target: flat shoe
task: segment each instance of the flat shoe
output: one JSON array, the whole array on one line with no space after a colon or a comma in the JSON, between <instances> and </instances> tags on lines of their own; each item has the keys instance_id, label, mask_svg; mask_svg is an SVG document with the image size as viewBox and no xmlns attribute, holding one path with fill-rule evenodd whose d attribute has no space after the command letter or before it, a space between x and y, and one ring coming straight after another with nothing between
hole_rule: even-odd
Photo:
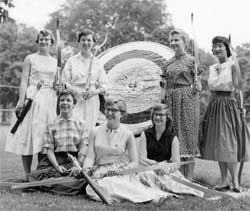
<instances>
[{"instance_id":1,"label":"flat shoe","mask_svg":"<svg viewBox=\"0 0 250 211\"><path fill-rule=\"evenodd\" d=\"M233 188L232 191L236 193L240 193L241 192L239 188Z\"/></svg>"},{"instance_id":2,"label":"flat shoe","mask_svg":"<svg viewBox=\"0 0 250 211\"><path fill-rule=\"evenodd\" d=\"M215 187L214 189L218 191L226 191L230 190L230 186L228 184L227 186L219 187Z\"/></svg>"}]
</instances>

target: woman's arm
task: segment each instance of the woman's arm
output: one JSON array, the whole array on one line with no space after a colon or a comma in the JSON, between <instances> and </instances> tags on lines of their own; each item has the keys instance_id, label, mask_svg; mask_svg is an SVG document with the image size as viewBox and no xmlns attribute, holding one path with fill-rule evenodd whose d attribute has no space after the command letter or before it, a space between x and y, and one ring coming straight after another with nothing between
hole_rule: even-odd
<instances>
[{"instance_id":1,"label":"woman's arm","mask_svg":"<svg viewBox=\"0 0 250 211\"><path fill-rule=\"evenodd\" d=\"M23 69L21 78L21 82L19 90L19 101L17 107L22 107L24 105L25 101L25 96L28 85L29 74L30 72L31 64L29 59L27 58L26 58L23 65Z\"/></svg>"},{"instance_id":2,"label":"woman's arm","mask_svg":"<svg viewBox=\"0 0 250 211\"><path fill-rule=\"evenodd\" d=\"M138 165L138 157L137 150L136 146L135 139L132 133L131 134L129 137L127 141L128 153L130 161L129 167L132 168L136 168Z\"/></svg>"},{"instance_id":3,"label":"woman's arm","mask_svg":"<svg viewBox=\"0 0 250 211\"><path fill-rule=\"evenodd\" d=\"M234 64L232 66L232 74L233 82L236 90L236 94L237 93L239 94L239 98L240 102L239 103L240 109L241 109L245 108L243 106L243 101L242 84L243 83L242 80L240 68L237 57L236 58L236 54L232 48L231 44L229 47L230 48L231 56L231 57L234 62Z\"/></svg>"},{"instance_id":4,"label":"woman's arm","mask_svg":"<svg viewBox=\"0 0 250 211\"><path fill-rule=\"evenodd\" d=\"M85 168L92 167L94 165L95 157L95 152L94 148L95 136L93 129L90 133L89 138L88 150L87 155L84 161L83 167Z\"/></svg>"},{"instance_id":5,"label":"woman's arm","mask_svg":"<svg viewBox=\"0 0 250 211\"><path fill-rule=\"evenodd\" d=\"M174 162L180 162L180 152L179 145L179 141L177 137L178 136L175 136L172 142L171 151L171 156L172 154L171 161Z\"/></svg>"},{"instance_id":6,"label":"woman's arm","mask_svg":"<svg viewBox=\"0 0 250 211\"><path fill-rule=\"evenodd\" d=\"M147 148L146 137L144 132L141 133L140 142L140 150L139 159L140 157L139 162L143 165L151 165L156 163L156 161L154 160L148 159L147 156Z\"/></svg>"},{"instance_id":7,"label":"woman's arm","mask_svg":"<svg viewBox=\"0 0 250 211\"><path fill-rule=\"evenodd\" d=\"M66 171L68 170L64 167L59 165L56 159L55 154L53 149L48 148L47 151L47 155L50 162L58 172L63 173Z\"/></svg>"},{"instance_id":8,"label":"woman's arm","mask_svg":"<svg viewBox=\"0 0 250 211\"><path fill-rule=\"evenodd\" d=\"M81 168L83 164L87 154L88 150L88 130L86 124L83 124L80 136L80 143L78 151L79 151L78 154L78 162L79 162L81 166Z\"/></svg>"}]
</instances>

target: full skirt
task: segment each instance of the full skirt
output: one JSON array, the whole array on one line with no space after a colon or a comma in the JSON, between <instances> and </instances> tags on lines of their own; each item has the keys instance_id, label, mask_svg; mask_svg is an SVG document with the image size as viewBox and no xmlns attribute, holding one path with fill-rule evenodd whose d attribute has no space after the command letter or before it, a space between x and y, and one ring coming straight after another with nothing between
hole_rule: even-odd
<instances>
[{"instance_id":1,"label":"full skirt","mask_svg":"<svg viewBox=\"0 0 250 211\"><path fill-rule=\"evenodd\" d=\"M206 112L203 119L202 126L201 145L200 145L202 157L203 159L224 162L236 162L245 161L249 160L249 153L250 147L249 143L250 139L249 131L246 123L243 117L242 118L238 109L236 101L231 92L215 93L207 108Z\"/></svg>"},{"instance_id":2,"label":"full skirt","mask_svg":"<svg viewBox=\"0 0 250 211\"><path fill-rule=\"evenodd\" d=\"M49 122L56 118L56 109L57 99L56 92L51 88L44 88L42 87L37 93L34 98L31 107L22 122L19 126L14 135L10 131L7 136L5 149L6 151L21 155L32 155L42 151L43 149L43 140L46 127ZM27 98L34 93L37 87L32 85L28 87L26 94ZM15 116L9 129L11 130L17 119Z\"/></svg>"}]
</instances>

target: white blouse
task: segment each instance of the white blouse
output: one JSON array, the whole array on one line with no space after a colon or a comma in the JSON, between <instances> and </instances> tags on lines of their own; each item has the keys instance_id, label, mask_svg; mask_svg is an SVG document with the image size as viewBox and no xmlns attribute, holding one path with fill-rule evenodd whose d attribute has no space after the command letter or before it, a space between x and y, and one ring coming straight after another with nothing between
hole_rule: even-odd
<instances>
[{"instance_id":1,"label":"white blouse","mask_svg":"<svg viewBox=\"0 0 250 211\"><path fill-rule=\"evenodd\" d=\"M234 65L234 61L232 60L230 60L226 62L221 64L215 64L211 66L210 65L210 70L208 82L209 89L212 91L234 91L234 87L232 75L232 65Z\"/></svg>"},{"instance_id":2,"label":"white blouse","mask_svg":"<svg viewBox=\"0 0 250 211\"><path fill-rule=\"evenodd\" d=\"M66 63L63 71L62 78L62 80L67 83L66 84L80 90L86 88L89 72L89 67L91 59L91 57L86 58L82 57L81 53L79 53L69 58L69 59ZM92 68L90 80L90 87L101 88L103 88L106 92L107 90L108 82L105 70L104 69L99 63L97 58L94 58L92 66Z\"/></svg>"}]
</instances>

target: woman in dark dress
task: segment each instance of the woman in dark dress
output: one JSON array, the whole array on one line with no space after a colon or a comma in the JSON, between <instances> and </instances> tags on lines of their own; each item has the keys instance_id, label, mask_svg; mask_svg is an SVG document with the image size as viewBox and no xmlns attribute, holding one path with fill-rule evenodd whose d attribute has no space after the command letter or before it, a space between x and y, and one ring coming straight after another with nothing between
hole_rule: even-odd
<instances>
[{"instance_id":1,"label":"woman in dark dress","mask_svg":"<svg viewBox=\"0 0 250 211\"><path fill-rule=\"evenodd\" d=\"M154 163L163 161L180 162L179 142L177 136L173 135L172 124L172 118L169 110L165 104L159 104L152 107L151 119L154 127L149 128L143 132L142 131L140 143L141 154L140 152L141 158L141 162L149 164L154 164ZM178 169L178 166L175 167Z\"/></svg>"},{"instance_id":2,"label":"woman in dark dress","mask_svg":"<svg viewBox=\"0 0 250 211\"><path fill-rule=\"evenodd\" d=\"M161 170L142 172L137 175L143 183L152 185L160 190L173 193L180 194L189 194L197 196L202 197L204 193L195 189L179 183L173 180L172 177L177 177L187 182L191 182L180 173L179 169L180 155L179 142L177 136L175 136L173 132L172 122L172 118L169 108L164 104L157 104L152 108L151 115L151 119L154 127L149 128L143 132L142 132L140 140L140 164L148 166L159 163L171 162L176 164L167 169Z\"/></svg>"}]
</instances>

